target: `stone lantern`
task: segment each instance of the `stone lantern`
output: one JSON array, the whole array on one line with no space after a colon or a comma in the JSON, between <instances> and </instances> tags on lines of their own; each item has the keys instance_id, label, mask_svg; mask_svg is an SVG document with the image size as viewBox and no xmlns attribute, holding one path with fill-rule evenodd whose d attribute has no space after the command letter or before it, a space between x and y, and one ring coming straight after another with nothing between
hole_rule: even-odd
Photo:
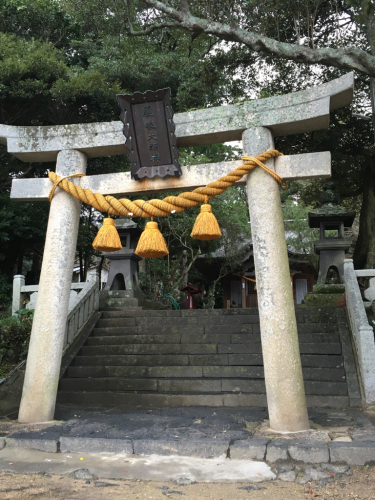
<instances>
[{"instance_id":1,"label":"stone lantern","mask_svg":"<svg viewBox=\"0 0 375 500\"><path fill-rule=\"evenodd\" d=\"M338 204L340 200L339 194L334 192L335 187L333 182L328 182L323 186L324 191L320 195L322 206L314 211L308 213L308 219L310 228L320 228L320 239L314 242L314 250L319 256L319 271L317 285L325 285L327 277L329 269L334 269L337 273L340 283L344 285L344 263L345 255L351 245L351 241L344 236L344 227L350 228L352 226L356 213L355 211L349 211Z\"/></svg>"},{"instance_id":2,"label":"stone lantern","mask_svg":"<svg viewBox=\"0 0 375 500\"><path fill-rule=\"evenodd\" d=\"M115 225L120 237L123 248L115 252L103 252L102 255L110 261L110 269L106 285L103 291L116 290L127 290L127 297L134 297L134 291L137 287L138 280L137 278L138 274L137 265L142 258L135 254L135 251L139 237L142 231L135 222L125 217L121 217L115 220Z\"/></svg>"}]
</instances>

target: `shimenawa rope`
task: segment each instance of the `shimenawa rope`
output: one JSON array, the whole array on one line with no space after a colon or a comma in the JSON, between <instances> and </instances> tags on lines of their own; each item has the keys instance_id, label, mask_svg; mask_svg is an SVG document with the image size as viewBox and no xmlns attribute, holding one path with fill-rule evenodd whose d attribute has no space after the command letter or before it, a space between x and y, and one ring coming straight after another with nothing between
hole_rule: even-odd
<instances>
[{"instance_id":1,"label":"shimenawa rope","mask_svg":"<svg viewBox=\"0 0 375 500\"><path fill-rule=\"evenodd\" d=\"M50 202L57 185L78 200L92 206L99 211L106 212L111 215L150 218L153 216L162 217L168 216L172 213L178 213L205 202L205 197L211 199L222 193L245 175L258 166L267 172L278 182L282 189L287 189L287 184L280 176L262 163L268 159L283 155L278 150L269 150L255 157L245 156L241 157L246 162L229 173L204 187L200 187L191 192L185 192L181 193L177 196L170 196L163 199L165 200L153 199L148 201L142 200L138 200L132 201L125 198L117 199L110 195L104 196L99 193L94 193L89 189L84 189L70 181L66 181L66 177L61 178L54 172L49 172L49 178L54 184L49 196ZM67 177L82 176L85 174L75 174Z\"/></svg>"}]
</instances>

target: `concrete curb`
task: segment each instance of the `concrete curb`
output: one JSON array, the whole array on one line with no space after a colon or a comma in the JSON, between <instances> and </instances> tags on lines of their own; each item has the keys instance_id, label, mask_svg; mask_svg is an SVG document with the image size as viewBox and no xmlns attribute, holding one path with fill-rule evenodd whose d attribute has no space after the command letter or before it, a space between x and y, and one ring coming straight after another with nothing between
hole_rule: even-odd
<instances>
[{"instance_id":1,"label":"concrete curb","mask_svg":"<svg viewBox=\"0 0 375 500\"><path fill-rule=\"evenodd\" d=\"M254 439L230 441L197 440L149 439L130 440L97 438L69 437L63 437L51 439L31 439L16 436L0 438L0 449L6 447L19 447L54 453L62 452L91 453L121 453L139 455L176 455L193 457L216 458L224 454L230 459L259 460L274 464L282 464L287 462L311 464L324 463L338 463L361 466L375 462L375 442L364 442L358 441L325 443L318 441L303 442L295 440L284 440Z\"/></svg>"}]
</instances>

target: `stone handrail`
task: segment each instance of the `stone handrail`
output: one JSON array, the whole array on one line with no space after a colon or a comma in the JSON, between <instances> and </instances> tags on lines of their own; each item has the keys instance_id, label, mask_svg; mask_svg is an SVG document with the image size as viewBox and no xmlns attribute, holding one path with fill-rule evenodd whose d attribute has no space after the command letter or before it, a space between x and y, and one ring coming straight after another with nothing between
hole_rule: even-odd
<instances>
[{"instance_id":1,"label":"stone handrail","mask_svg":"<svg viewBox=\"0 0 375 500\"><path fill-rule=\"evenodd\" d=\"M95 311L99 310L99 284L97 279L83 284L85 285L75 299L73 306L68 315L64 341L63 354L64 354L80 334L87 322Z\"/></svg>"},{"instance_id":2,"label":"stone handrail","mask_svg":"<svg viewBox=\"0 0 375 500\"><path fill-rule=\"evenodd\" d=\"M79 291L75 297L70 301L64 340L63 355L80 334L87 322L95 311L99 310L99 287L98 276L94 280L87 282L71 284L71 290ZM12 315L17 316L16 311L23 308L23 294L28 293L37 292L40 285L24 285L25 279L23 275L15 275L13 282L13 290Z\"/></svg>"},{"instance_id":3,"label":"stone handrail","mask_svg":"<svg viewBox=\"0 0 375 500\"><path fill-rule=\"evenodd\" d=\"M345 259L344 264L344 271L347 309L350 325L354 341L360 372L365 402L368 406L375 404L375 351L374 332L368 321L363 301L358 284L357 277L374 276L374 270L368 270L354 271L353 259Z\"/></svg>"}]
</instances>

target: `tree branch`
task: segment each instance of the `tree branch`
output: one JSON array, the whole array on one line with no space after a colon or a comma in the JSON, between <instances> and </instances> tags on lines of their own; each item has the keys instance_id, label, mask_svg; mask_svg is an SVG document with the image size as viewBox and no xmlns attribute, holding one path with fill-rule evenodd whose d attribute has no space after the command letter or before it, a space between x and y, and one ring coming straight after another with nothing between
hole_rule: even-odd
<instances>
[{"instance_id":1,"label":"tree branch","mask_svg":"<svg viewBox=\"0 0 375 500\"><path fill-rule=\"evenodd\" d=\"M179 23L170 23L164 22L166 23L154 24L142 30L135 30L131 29L127 33L131 36L143 36L148 35L157 30L165 28L170 28L179 27Z\"/></svg>"},{"instance_id":2,"label":"tree branch","mask_svg":"<svg viewBox=\"0 0 375 500\"><path fill-rule=\"evenodd\" d=\"M189 32L210 34L227 41L237 42L246 45L250 50L297 62L311 65L318 64L337 67L342 69L355 70L361 73L375 77L375 57L365 51L355 47L335 48L324 48L314 49L304 46L280 42L252 31L247 31L239 27L211 21L193 16L189 11L180 11L158 0L145 0L146 4L165 14L176 21L179 27ZM168 25L168 23L157 24L158 28Z\"/></svg>"}]
</instances>

